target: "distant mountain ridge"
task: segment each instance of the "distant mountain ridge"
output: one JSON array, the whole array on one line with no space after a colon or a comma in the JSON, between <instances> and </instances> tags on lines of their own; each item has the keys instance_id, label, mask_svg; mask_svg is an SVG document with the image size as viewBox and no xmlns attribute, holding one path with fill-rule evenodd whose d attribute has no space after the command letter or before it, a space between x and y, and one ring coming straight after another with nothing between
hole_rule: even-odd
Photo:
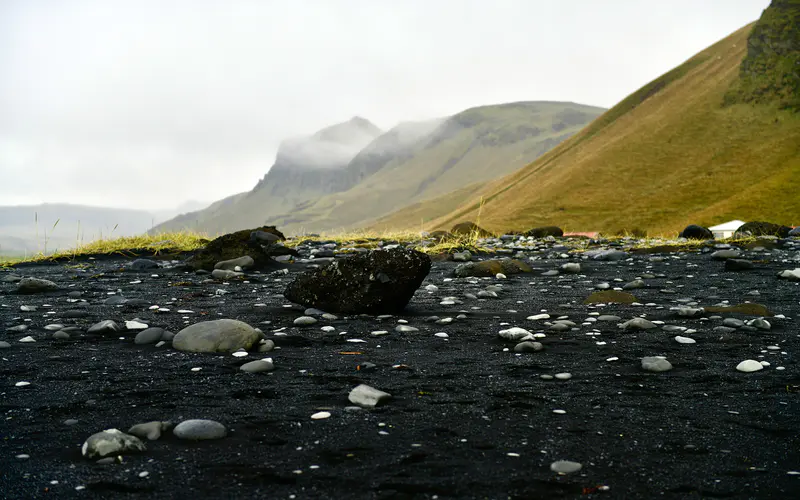
<instances>
[{"instance_id":1,"label":"distant mountain ridge","mask_svg":"<svg viewBox=\"0 0 800 500\"><path fill-rule=\"evenodd\" d=\"M251 191L232 196L203 210L184 215L155 227L151 232L187 229L216 234L267 224L276 224L288 234L353 228L413 201L451 191L477 180L489 180L520 167L542 154L576 132L602 112L601 108L570 103L522 102L472 108L451 117L415 123L402 123L383 134L361 117L322 130L308 137L284 141L277 155L275 164Z\"/></svg>"}]
</instances>

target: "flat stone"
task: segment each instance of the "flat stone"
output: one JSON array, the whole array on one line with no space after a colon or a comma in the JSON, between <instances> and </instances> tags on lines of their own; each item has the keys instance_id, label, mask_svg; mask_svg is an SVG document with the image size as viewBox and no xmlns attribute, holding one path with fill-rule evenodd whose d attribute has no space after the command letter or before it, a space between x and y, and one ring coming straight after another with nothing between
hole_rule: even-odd
<instances>
[{"instance_id":1,"label":"flat stone","mask_svg":"<svg viewBox=\"0 0 800 500\"><path fill-rule=\"evenodd\" d=\"M240 370L245 372L252 373L257 373L262 372L271 371L275 369L272 359L261 359L248 362L240 366Z\"/></svg>"},{"instance_id":2,"label":"flat stone","mask_svg":"<svg viewBox=\"0 0 800 500\"><path fill-rule=\"evenodd\" d=\"M122 329L115 321L111 320L103 320L91 326L86 332L90 334L94 334L111 333L118 332Z\"/></svg>"},{"instance_id":3,"label":"flat stone","mask_svg":"<svg viewBox=\"0 0 800 500\"><path fill-rule=\"evenodd\" d=\"M661 372L668 371L672 369L672 365L667 359L662 356L648 356L641 359L641 365L644 370L654 372Z\"/></svg>"},{"instance_id":4,"label":"flat stone","mask_svg":"<svg viewBox=\"0 0 800 500\"><path fill-rule=\"evenodd\" d=\"M173 433L178 439L195 440L210 440L223 438L227 435L227 431L224 425L214 420L198 419L190 419L180 423L173 429Z\"/></svg>"},{"instance_id":5,"label":"flat stone","mask_svg":"<svg viewBox=\"0 0 800 500\"><path fill-rule=\"evenodd\" d=\"M25 294L41 293L45 292L54 291L59 289L59 285L52 281L38 278L27 277L20 280L17 284L17 289L18 293Z\"/></svg>"},{"instance_id":6,"label":"flat stone","mask_svg":"<svg viewBox=\"0 0 800 500\"><path fill-rule=\"evenodd\" d=\"M212 277L219 280L227 280L244 276L244 273L238 272L232 270L220 269L214 269L211 273Z\"/></svg>"},{"instance_id":7,"label":"flat stone","mask_svg":"<svg viewBox=\"0 0 800 500\"><path fill-rule=\"evenodd\" d=\"M514 352L521 353L525 353L542 351L544 348L543 344L539 342L528 341L524 341L517 344L513 347Z\"/></svg>"},{"instance_id":8,"label":"flat stone","mask_svg":"<svg viewBox=\"0 0 800 500\"><path fill-rule=\"evenodd\" d=\"M551 471L561 474L568 474L577 472L582 469L582 464L576 462L563 460L559 460L551 463L550 467Z\"/></svg>"},{"instance_id":9,"label":"flat stone","mask_svg":"<svg viewBox=\"0 0 800 500\"><path fill-rule=\"evenodd\" d=\"M247 269L253 267L255 263L254 259L248 255L247 255L233 259L225 260L218 262L214 265L214 269L218 269L230 271L237 271L237 267L241 269ZM272 234L270 233L264 233L267 234Z\"/></svg>"},{"instance_id":10,"label":"flat stone","mask_svg":"<svg viewBox=\"0 0 800 500\"><path fill-rule=\"evenodd\" d=\"M348 398L350 402L361 407L372 408L381 404L391 398L391 394L379 390L365 384L360 384L350 391Z\"/></svg>"},{"instance_id":11,"label":"flat stone","mask_svg":"<svg viewBox=\"0 0 800 500\"><path fill-rule=\"evenodd\" d=\"M763 370L764 366L758 361L749 359L741 362L736 366L736 370L747 373L752 372Z\"/></svg>"}]
</instances>

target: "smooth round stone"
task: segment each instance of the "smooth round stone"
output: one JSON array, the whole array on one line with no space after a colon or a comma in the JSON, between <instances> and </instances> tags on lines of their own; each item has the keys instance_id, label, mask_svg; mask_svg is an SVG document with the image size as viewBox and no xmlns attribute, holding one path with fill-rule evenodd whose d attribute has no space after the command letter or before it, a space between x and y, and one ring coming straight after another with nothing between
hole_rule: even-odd
<instances>
[{"instance_id":1,"label":"smooth round stone","mask_svg":"<svg viewBox=\"0 0 800 500\"><path fill-rule=\"evenodd\" d=\"M748 326L754 327L760 330L771 330L771 324L766 320L762 318L757 318L752 320L747 323Z\"/></svg>"},{"instance_id":2,"label":"smooth round stone","mask_svg":"<svg viewBox=\"0 0 800 500\"><path fill-rule=\"evenodd\" d=\"M736 366L736 370L747 373L761 370L765 367L758 361L749 359L741 362Z\"/></svg>"},{"instance_id":3,"label":"smooth round stone","mask_svg":"<svg viewBox=\"0 0 800 500\"><path fill-rule=\"evenodd\" d=\"M327 419L331 417L331 413L326 411L320 411L322 412L318 412L311 415L311 419L318 420Z\"/></svg>"},{"instance_id":4,"label":"smooth round stone","mask_svg":"<svg viewBox=\"0 0 800 500\"><path fill-rule=\"evenodd\" d=\"M37 311L37 306L22 305L21 307L20 305L20 311L25 312L33 312Z\"/></svg>"},{"instance_id":5,"label":"smooth round stone","mask_svg":"<svg viewBox=\"0 0 800 500\"><path fill-rule=\"evenodd\" d=\"M601 315L597 317L597 321L608 322L616 322L621 320L621 317L613 315Z\"/></svg>"},{"instance_id":6,"label":"smooth round stone","mask_svg":"<svg viewBox=\"0 0 800 500\"><path fill-rule=\"evenodd\" d=\"M129 330L144 330L146 329L150 326L146 324L139 321L134 320L130 320L125 322L125 328Z\"/></svg>"},{"instance_id":7,"label":"smooth round stone","mask_svg":"<svg viewBox=\"0 0 800 500\"><path fill-rule=\"evenodd\" d=\"M242 268L248 268L252 267L255 263L253 258L247 255L241 257L233 259L221 261L215 264L214 269L221 269L229 271L241 272Z\"/></svg>"},{"instance_id":8,"label":"smooth round stone","mask_svg":"<svg viewBox=\"0 0 800 500\"><path fill-rule=\"evenodd\" d=\"M153 421L134 425L128 431L128 433L142 439L147 439L152 441L160 438L163 432L168 431L172 426L172 422L168 421Z\"/></svg>"},{"instance_id":9,"label":"smooth round stone","mask_svg":"<svg viewBox=\"0 0 800 500\"><path fill-rule=\"evenodd\" d=\"M27 336L20 339L19 342L24 343L34 343L37 341L31 336Z\"/></svg>"},{"instance_id":10,"label":"smooth round stone","mask_svg":"<svg viewBox=\"0 0 800 500\"><path fill-rule=\"evenodd\" d=\"M105 305L110 305L114 306L126 304L129 300L123 296L119 295L114 295L112 296L107 298L104 302Z\"/></svg>"},{"instance_id":11,"label":"smooth round stone","mask_svg":"<svg viewBox=\"0 0 800 500\"><path fill-rule=\"evenodd\" d=\"M397 325L399 326L395 327L395 331L401 333L405 333L418 332L419 330L418 328L406 325Z\"/></svg>"},{"instance_id":12,"label":"smooth round stone","mask_svg":"<svg viewBox=\"0 0 800 500\"><path fill-rule=\"evenodd\" d=\"M227 435L227 431L224 425L218 422L212 420L198 419L190 419L180 423L173 429L173 433L178 439L195 440L209 440L222 438Z\"/></svg>"},{"instance_id":13,"label":"smooth round stone","mask_svg":"<svg viewBox=\"0 0 800 500\"><path fill-rule=\"evenodd\" d=\"M45 330L50 331L58 331L64 328L64 324L49 324L44 327Z\"/></svg>"},{"instance_id":14,"label":"smooth round stone","mask_svg":"<svg viewBox=\"0 0 800 500\"><path fill-rule=\"evenodd\" d=\"M559 380L568 380L572 378L572 374L567 372L561 372L563 373L559 373L555 374L555 378Z\"/></svg>"},{"instance_id":15,"label":"smooth round stone","mask_svg":"<svg viewBox=\"0 0 800 500\"><path fill-rule=\"evenodd\" d=\"M212 277L219 280L226 280L230 279L244 276L243 273L230 270L218 269L214 269L211 273Z\"/></svg>"},{"instance_id":16,"label":"smooth round stone","mask_svg":"<svg viewBox=\"0 0 800 500\"><path fill-rule=\"evenodd\" d=\"M17 291L20 293L38 293L52 291L59 289L59 286L54 282L49 280L43 279L26 277L19 281L17 285Z\"/></svg>"},{"instance_id":17,"label":"smooth round stone","mask_svg":"<svg viewBox=\"0 0 800 500\"><path fill-rule=\"evenodd\" d=\"M447 333L443 332L438 332L434 334L435 337L442 338L448 338L449 336Z\"/></svg>"},{"instance_id":18,"label":"smooth round stone","mask_svg":"<svg viewBox=\"0 0 800 500\"><path fill-rule=\"evenodd\" d=\"M0 341L0 349L6 349L11 348L11 344L6 341Z\"/></svg>"},{"instance_id":19,"label":"smooth round stone","mask_svg":"<svg viewBox=\"0 0 800 500\"><path fill-rule=\"evenodd\" d=\"M299 326L306 326L315 324L318 320L317 319L310 316L303 316L296 318L293 322L294 325Z\"/></svg>"},{"instance_id":20,"label":"smooth round stone","mask_svg":"<svg viewBox=\"0 0 800 500\"><path fill-rule=\"evenodd\" d=\"M571 273L578 273L581 271L581 267L579 263L566 263L561 266L561 268L564 272Z\"/></svg>"},{"instance_id":21,"label":"smooth round stone","mask_svg":"<svg viewBox=\"0 0 800 500\"><path fill-rule=\"evenodd\" d=\"M256 373L270 371L274 370L274 365L271 359L263 359L251 361L240 366L240 370L245 372L252 373Z\"/></svg>"},{"instance_id":22,"label":"smooth round stone","mask_svg":"<svg viewBox=\"0 0 800 500\"><path fill-rule=\"evenodd\" d=\"M153 344L161 340L164 332L163 328L154 327L143 330L137 334L134 340L134 343L140 345L149 344Z\"/></svg>"},{"instance_id":23,"label":"smooth round stone","mask_svg":"<svg viewBox=\"0 0 800 500\"><path fill-rule=\"evenodd\" d=\"M535 321L538 320L543 320L550 319L550 315L545 313L534 315L533 315L526 318L526 319Z\"/></svg>"},{"instance_id":24,"label":"smooth round stone","mask_svg":"<svg viewBox=\"0 0 800 500\"><path fill-rule=\"evenodd\" d=\"M242 349L247 350L260 339L260 333L247 324L238 320L226 319L220 319L197 323L189 326L180 331L174 336L172 344L175 349L186 352L232 352Z\"/></svg>"},{"instance_id":25,"label":"smooth round stone","mask_svg":"<svg viewBox=\"0 0 800 500\"><path fill-rule=\"evenodd\" d=\"M673 338L679 343L684 344L693 344L697 342L693 339L693 338L681 336L677 336Z\"/></svg>"},{"instance_id":26,"label":"smooth round stone","mask_svg":"<svg viewBox=\"0 0 800 500\"><path fill-rule=\"evenodd\" d=\"M551 471L561 474L568 474L576 472L582 470L582 464L576 462L563 460L552 462L550 466Z\"/></svg>"},{"instance_id":27,"label":"smooth round stone","mask_svg":"<svg viewBox=\"0 0 800 500\"><path fill-rule=\"evenodd\" d=\"M655 372L662 372L671 370L672 366L670 362L666 360L663 356L650 356L642 358L641 364L642 368L648 371Z\"/></svg>"},{"instance_id":28,"label":"smooth round stone","mask_svg":"<svg viewBox=\"0 0 800 500\"><path fill-rule=\"evenodd\" d=\"M157 269L160 267L157 262L149 259L136 259L130 263L129 268L130 270L140 271Z\"/></svg>"},{"instance_id":29,"label":"smooth round stone","mask_svg":"<svg viewBox=\"0 0 800 500\"><path fill-rule=\"evenodd\" d=\"M272 351L275 347L275 342L269 339L267 339L260 343L258 347L258 352L265 353L263 352L268 352Z\"/></svg>"},{"instance_id":30,"label":"smooth round stone","mask_svg":"<svg viewBox=\"0 0 800 500\"><path fill-rule=\"evenodd\" d=\"M65 331L57 331L52 334L52 339L57 340L68 340L70 337L69 333Z\"/></svg>"},{"instance_id":31,"label":"smooth round stone","mask_svg":"<svg viewBox=\"0 0 800 500\"><path fill-rule=\"evenodd\" d=\"M528 341L524 341L515 345L513 350L518 353L522 353L537 352L543 350L544 346L539 342Z\"/></svg>"}]
</instances>

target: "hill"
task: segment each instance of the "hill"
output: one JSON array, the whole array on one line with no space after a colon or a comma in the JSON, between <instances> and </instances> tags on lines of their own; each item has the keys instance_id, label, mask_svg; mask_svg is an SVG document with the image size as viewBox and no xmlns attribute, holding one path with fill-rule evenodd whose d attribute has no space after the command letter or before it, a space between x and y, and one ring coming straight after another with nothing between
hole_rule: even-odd
<instances>
[{"instance_id":1,"label":"hill","mask_svg":"<svg viewBox=\"0 0 800 500\"><path fill-rule=\"evenodd\" d=\"M741 64L758 56L758 49L772 42L761 24L797 13L799 1L774 1L757 24L746 26L639 89L571 138L528 166L485 186L477 185L401 210L371 224L371 229L419 227L421 217L427 229L447 229L457 222L479 218L482 226L498 231L523 230L536 226L555 224L570 230L596 230L612 232L642 228L654 233L674 232L691 223L709 225L733 219L772 221L785 224L800 223L800 200L795 182L800 178L800 115L786 103L797 97L796 91L767 89L759 99L746 98L754 65ZM766 65L762 68L761 82L790 82L784 64ZM800 24L787 25L774 36L795 40ZM731 93L744 97L731 99Z\"/></svg>"},{"instance_id":2,"label":"hill","mask_svg":"<svg viewBox=\"0 0 800 500\"><path fill-rule=\"evenodd\" d=\"M473 108L457 114L441 122L426 135L420 134L410 147L388 150L378 143L389 141L388 137L396 134L407 135L402 126L377 139L352 161L347 170L368 171L352 188L303 203L279 215L267 218L266 222L280 227L288 233L331 231L351 229L364 225L375 218L407 205L460 189L474 182L487 182L520 168L574 134L602 112L601 108L565 102L520 102ZM420 132L418 125L412 129Z\"/></svg>"},{"instance_id":3,"label":"hill","mask_svg":"<svg viewBox=\"0 0 800 500\"><path fill-rule=\"evenodd\" d=\"M300 137L287 140L280 145L274 165L251 191L237 194L218 201L201 210L184 214L156 226L149 232L153 233L176 231L187 229L214 234L262 225L268 216L286 211L299 203L333 192L348 189L354 180L343 173L354 157L366 146L381 134L380 130L366 119L355 117L348 121L325 128L308 137Z\"/></svg>"}]
</instances>

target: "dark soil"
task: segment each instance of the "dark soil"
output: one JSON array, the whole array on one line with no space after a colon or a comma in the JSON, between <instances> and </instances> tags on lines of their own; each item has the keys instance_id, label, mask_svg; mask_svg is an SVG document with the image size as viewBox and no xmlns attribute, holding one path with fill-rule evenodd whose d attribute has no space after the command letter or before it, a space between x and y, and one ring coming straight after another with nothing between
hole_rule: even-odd
<instances>
[{"instance_id":1,"label":"dark soil","mask_svg":"<svg viewBox=\"0 0 800 500\"><path fill-rule=\"evenodd\" d=\"M776 279L776 271L797 266L772 261L762 252L748 257L768 261L752 271L729 273L706 255L679 253L651 263L651 255L634 256L633 263L581 261L583 275L539 276L537 272L471 283L464 279L446 282L456 264L436 261L425 283L440 287L434 294L420 288L405 313L390 319L355 317L298 328L291 322L304 312L279 296L293 273L304 271L305 265L291 265L289 276L251 275L248 282L202 283L207 277L177 269L137 273L121 270L128 261L122 258L89 262L84 270L64 264L25 267L16 273L55 280L63 291L37 295L17 295L13 284L0 283L0 326L31 325L26 333L0 333L13 347L0 351L0 406L4 420L0 430L0 498L378 498L382 499L429 498L669 498L792 499L800 496L800 446L800 368L798 364L800 284ZM87 327L105 318L123 322L135 318L176 332L187 324L221 317L234 318L262 328L280 349L244 357L181 353L168 346L134 345L134 331L104 336L73 334L71 340L57 341L42 327L53 322ZM126 455L119 464L99 465L81 456L81 443L94 432L155 420L181 421L192 418L214 419L228 426L229 436L218 441L184 442L168 433L142 453ZM517 355L496 334L511 325L544 332L543 322L524 319L543 310L582 323L593 310L629 319L637 315L695 329L696 344L678 344L668 331L622 332L615 322L580 326L579 331L547 332L544 351ZM703 304L758 302L786 318L770 318L772 331L720 333L711 330L722 321L679 317L670 308L686 297ZM648 288L630 291L649 306L614 304L602 308L582 302L604 280L617 287L646 272L665 276L646 280ZM372 410L346 411L348 391L361 382L393 394L391 402ZM101 301L119 288L127 298L141 298L172 310L158 313L145 306L105 306ZM675 368L662 374L642 371L640 357L664 354ZM277 367L272 373L248 374L237 369L242 363L269 356ZM550 463L564 459L582 463L583 469L567 476L551 472ZM462 297L496 283L504 285L497 299L469 300ZM771 366L756 373L739 373L734 367L744 359L768 360ZM454 317L463 309L469 317L444 326L424 321L427 316ZM62 312L81 307L90 313L85 319L62 319ZM415 333L394 332L398 317L421 330ZM88 304L67 303L67 292L80 289ZM542 380L539 375L571 372L572 380ZM438 305L444 296L461 296L463 305ZM541 260L536 266L555 270L564 260ZM312 420L310 416L321 409L333 413L328 420ZM37 312L19 312L22 304L39 306ZM36 344L18 343L25 334L34 336ZM373 330L389 330L389 336L369 337ZM332 334L319 329L329 324L337 328ZM367 362L377 365L371 370L358 369ZM596 327L601 336L585 335ZM215 297L217 288L231 293ZM447 331L448 340L433 336ZM272 335L280 327L287 336ZM345 342L356 337L367 343Z\"/></svg>"}]
</instances>

